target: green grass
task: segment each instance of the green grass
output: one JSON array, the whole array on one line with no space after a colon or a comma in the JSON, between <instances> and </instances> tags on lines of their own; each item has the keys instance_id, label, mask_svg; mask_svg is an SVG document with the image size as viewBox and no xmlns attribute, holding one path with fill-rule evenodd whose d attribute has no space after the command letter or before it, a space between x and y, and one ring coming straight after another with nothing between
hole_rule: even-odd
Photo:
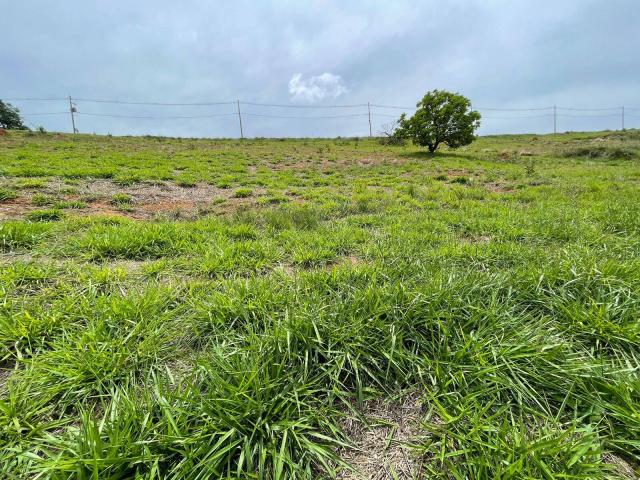
<instances>
[{"instance_id":1,"label":"green grass","mask_svg":"<svg viewBox=\"0 0 640 480\"><path fill-rule=\"evenodd\" d=\"M12 200L18 197L18 194L13 190L5 188L0 188L0 203L3 202Z\"/></svg>"},{"instance_id":2,"label":"green grass","mask_svg":"<svg viewBox=\"0 0 640 480\"><path fill-rule=\"evenodd\" d=\"M365 428L360 412L372 398L394 399L408 392L421 398L420 422L408 444L426 479L634 478L623 471L640 471L640 137L639 131L483 137L469 147L430 156L412 146L384 146L373 140L337 139L295 140L198 140L9 134L0 145L0 187L30 200L24 212L0 223L0 478L96 479L331 478L347 467L337 455L352 442L345 417ZM123 217L138 204L118 188L170 182L193 190L180 191L181 199L209 184L221 197L203 198L212 208L189 219ZM87 202L66 198L58 186L73 178L73 195L88 191L94 178L110 181L114 191L100 201L118 208L118 216L93 215ZM393 439L386 439L376 453L383 453ZM33 204L54 206L49 210L33 210Z\"/></svg>"}]
</instances>

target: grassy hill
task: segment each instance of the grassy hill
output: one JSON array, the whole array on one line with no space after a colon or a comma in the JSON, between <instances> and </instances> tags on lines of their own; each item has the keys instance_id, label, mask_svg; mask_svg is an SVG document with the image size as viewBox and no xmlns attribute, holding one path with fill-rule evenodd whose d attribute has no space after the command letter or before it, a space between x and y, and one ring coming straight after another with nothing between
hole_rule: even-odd
<instances>
[{"instance_id":1,"label":"grassy hill","mask_svg":"<svg viewBox=\"0 0 640 480\"><path fill-rule=\"evenodd\" d=\"M640 131L482 137L469 147L430 156L414 146L381 146L375 139L223 140L115 137L10 132L0 139L0 473L3 478L197 479L212 478L545 478L636 478L640 460Z\"/></svg>"}]
</instances>

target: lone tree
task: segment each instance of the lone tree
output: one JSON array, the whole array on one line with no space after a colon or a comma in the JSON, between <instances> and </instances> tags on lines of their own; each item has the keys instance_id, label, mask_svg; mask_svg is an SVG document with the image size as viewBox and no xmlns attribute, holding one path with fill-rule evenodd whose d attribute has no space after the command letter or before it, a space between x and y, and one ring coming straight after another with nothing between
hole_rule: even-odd
<instances>
[{"instance_id":1,"label":"lone tree","mask_svg":"<svg viewBox=\"0 0 640 480\"><path fill-rule=\"evenodd\" d=\"M433 154L442 143L454 148L470 144L475 138L474 132L480 125L481 116L479 112L471 110L471 102L465 97L459 94L441 90L434 90L427 93L417 105L417 110L414 115L409 118L403 113L399 120L398 134L405 138L410 138L415 144L428 147L429 152Z\"/></svg>"},{"instance_id":2,"label":"lone tree","mask_svg":"<svg viewBox=\"0 0 640 480\"><path fill-rule=\"evenodd\" d=\"M13 106L9 103L5 103L0 99L0 128L18 130L30 130L24 123L20 115L19 109Z\"/></svg>"}]
</instances>

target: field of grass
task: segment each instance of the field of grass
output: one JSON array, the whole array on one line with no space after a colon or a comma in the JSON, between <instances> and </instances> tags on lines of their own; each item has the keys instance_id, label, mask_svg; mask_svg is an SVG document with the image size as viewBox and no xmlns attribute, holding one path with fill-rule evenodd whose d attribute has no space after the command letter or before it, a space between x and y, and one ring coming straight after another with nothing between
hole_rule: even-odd
<instances>
[{"instance_id":1,"label":"field of grass","mask_svg":"<svg viewBox=\"0 0 640 480\"><path fill-rule=\"evenodd\" d=\"M640 469L640 131L613 132L482 137L471 146L430 156L414 146L384 146L370 139L218 140L107 137L10 132L0 139L0 478L115 479L319 478L562 479L636 478Z\"/></svg>"}]
</instances>

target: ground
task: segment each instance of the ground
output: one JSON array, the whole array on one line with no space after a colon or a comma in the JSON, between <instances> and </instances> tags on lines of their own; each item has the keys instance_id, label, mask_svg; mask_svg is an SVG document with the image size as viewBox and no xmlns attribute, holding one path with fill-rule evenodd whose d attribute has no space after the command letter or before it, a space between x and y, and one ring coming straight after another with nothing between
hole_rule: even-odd
<instances>
[{"instance_id":1,"label":"ground","mask_svg":"<svg viewBox=\"0 0 640 480\"><path fill-rule=\"evenodd\" d=\"M634 478L640 470L640 201L640 131L482 137L467 147L431 155L414 146L383 146L375 139L223 140L120 137L9 132L0 138L0 468L2 478L187 478Z\"/></svg>"}]
</instances>

